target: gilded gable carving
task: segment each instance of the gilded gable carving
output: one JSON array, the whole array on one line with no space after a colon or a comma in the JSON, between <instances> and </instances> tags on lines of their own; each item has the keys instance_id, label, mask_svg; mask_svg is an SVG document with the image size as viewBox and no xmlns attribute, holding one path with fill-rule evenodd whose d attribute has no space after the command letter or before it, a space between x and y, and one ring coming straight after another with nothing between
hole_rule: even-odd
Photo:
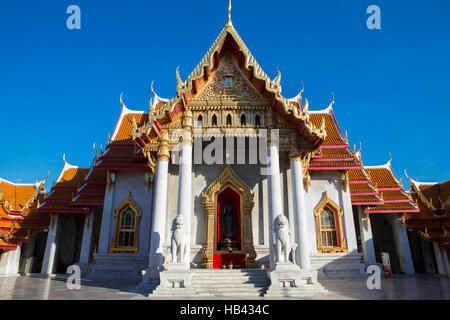
<instances>
[{"instance_id":1,"label":"gilded gable carving","mask_svg":"<svg viewBox=\"0 0 450 320\"><path fill-rule=\"evenodd\" d=\"M222 60L215 74L201 91L193 100L220 100L224 99L254 101L265 101L265 99L258 93L256 91L248 81L236 65L235 65L231 56L225 56Z\"/></svg>"}]
</instances>

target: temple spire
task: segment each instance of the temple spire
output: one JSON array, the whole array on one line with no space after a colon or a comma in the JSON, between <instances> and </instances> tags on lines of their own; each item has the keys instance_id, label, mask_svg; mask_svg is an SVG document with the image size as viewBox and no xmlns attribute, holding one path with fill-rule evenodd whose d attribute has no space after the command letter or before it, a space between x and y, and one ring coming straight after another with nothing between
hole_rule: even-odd
<instances>
[{"instance_id":1,"label":"temple spire","mask_svg":"<svg viewBox=\"0 0 450 320\"><path fill-rule=\"evenodd\" d=\"M231 14L232 5L231 4L231 0L229 0L228 13L228 18L226 26L229 27L233 26L232 25Z\"/></svg>"}]
</instances>

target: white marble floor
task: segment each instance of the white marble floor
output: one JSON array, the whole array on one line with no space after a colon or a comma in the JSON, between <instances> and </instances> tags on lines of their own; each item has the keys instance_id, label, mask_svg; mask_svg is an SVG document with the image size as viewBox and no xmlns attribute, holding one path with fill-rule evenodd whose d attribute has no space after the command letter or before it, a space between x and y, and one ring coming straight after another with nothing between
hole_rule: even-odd
<instances>
[{"instance_id":1,"label":"white marble floor","mask_svg":"<svg viewBox=\"0 0 450 320\"><path fill-rule=\"evenodd\" d=\"M146 290L138 289L138 282L107 280L82 280L80 289L68 289L64 275L51 278L43 278L39 275L31 275L29 276L0 276L0 300L41 300L45 299L56 300L125 300L148 299ZM366 280L325 280L320 282L330 292L324 295L307 297L306 299L326 300L347 300L351 299L366 300L426 300L431 299L450 300L450 278L446 278L435 275L420 275L412 277L400 276L389 279L382 278L381 290L367 290ZM239 300L247 300L266 299L256 297L238 297ZM206 299L231 299L228 297L215 297ZM198 298L186 297L186 299L205 299L205 297Z\"/></svg>"}]
</instances>

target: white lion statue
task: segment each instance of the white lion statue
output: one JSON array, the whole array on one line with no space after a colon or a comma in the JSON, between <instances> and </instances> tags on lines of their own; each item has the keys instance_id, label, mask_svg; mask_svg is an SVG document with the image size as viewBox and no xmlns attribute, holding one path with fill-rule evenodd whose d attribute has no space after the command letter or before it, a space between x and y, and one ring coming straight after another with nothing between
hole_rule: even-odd
<instances>
[{"instance_id":1,"label":"white lion statue","mask_svg":"<svg viewBox=\"0 0 450 320\"><path fill-rule=\"evenodd\" d=\"M275 244L276 252L276 262L286 262L291 263L289 256L291 252L292 246L291 237L289 229L289 223L287 218L283 215L278 215L274 221Z\"/></svg>"},{"instance_id":2,"label":"white lion statue","mask_svg":"<svg viewBox=\"0 0 450 320\"><path fill-rule=\"evenodd\" d=\"M177 216L174 221L175 227L172 236L171 243L171 247L172 263L177 263L178 257L180 257L179 261L184 263L187 245L186 244L186 238L184 230L184 218L181 216Z\"/></svg>"}]
</instances>

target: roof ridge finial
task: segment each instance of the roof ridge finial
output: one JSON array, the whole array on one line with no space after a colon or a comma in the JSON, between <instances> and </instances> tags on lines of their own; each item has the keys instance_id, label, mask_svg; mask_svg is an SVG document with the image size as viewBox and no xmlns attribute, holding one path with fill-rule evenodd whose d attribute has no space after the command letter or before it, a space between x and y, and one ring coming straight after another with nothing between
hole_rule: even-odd
<instances>
[{"instance_id":1,"label":"roof ridge finial","mask_svg":"<svg viewBox=\"0 0 450 320\"><path fill-rule=\"evenodd\" d=\"M412 179L408 176L407 171L408 170L404 169L405 176L411 181Z\"/></svg>"},{"instance_id":2,"label":"roof ridge finial","mask_svg":"<svg viewBox=\"0 0 450 320\"><path fill-rule=\"evenodd\" d=\"M122 106L123 108L125 105L123 101L123 91L120 96L120 103Z\"/></svg>"},{"instance_id":3,"label":"roof ridge finial","mask_svg":"<svg viewBox=\"0 0 450 320\"><path fill-rule=\"evenodd\" d=\"M233 26L232 25L231 14L232 5L231 4L231 0L229 0L228 13L228 18L226 26L229 27Z\"/></svg>"},{"instance_id":4,"label":"roof ridge finial","mask_svg":"<svg viewBox=\"0 0 450 320\"><path fill-rule=\"evenodd\" d=\"M329 108L333 109L333 106L335 102L335 96L333 91L331 91L332 96L332 100L329 106Z\"/></svg>"},{"instance_id":5,"label":"roof ridge finial","mask_svg":"<svg viewBox=\"0 0 450 320\"><path fill-rule=\"evenodd\" d=\"M176 74L177 84L178 86L182 85L182 81L180 76L179 67L179 65L176 70Z\"/></svg>"}]
</instances>

